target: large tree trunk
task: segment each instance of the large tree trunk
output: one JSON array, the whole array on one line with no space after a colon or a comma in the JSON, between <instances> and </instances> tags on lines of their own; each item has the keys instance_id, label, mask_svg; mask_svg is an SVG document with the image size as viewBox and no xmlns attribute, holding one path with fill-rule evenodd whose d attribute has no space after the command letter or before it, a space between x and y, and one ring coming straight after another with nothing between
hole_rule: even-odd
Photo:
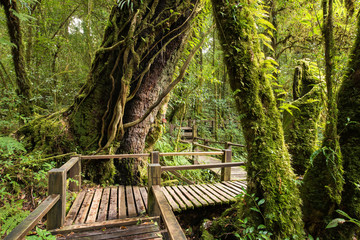
<instances>
[{"instance_id":1,"label":"large tree trunk","mask_svg":"<svg viewBox=\"0 0 360 240\"><path fill-rule=\"evenodd\" d=\"M326 224L333 218L334 211L338 208L341 200L341 193L343 185L343 174L340 150L338 141L336 123L337 125L337 113L334 81L332 75L333 71L333 31L332 10L333 0L323 0L324 26L323 32L325 43L325 76L327 88L327 122L324 134L324 139L322 143L322 147L314 158L313 162L305 174L302 189L302 198L304 203L303 210L305 225L307 229L314 237L318 236L324 239L334 239L332 235L329 231L325 231Z\"/></svg>"},{"instance_id":2,"label":"large tree trunk","mask_svg":"<svg viewBox=\"0 0 360 240\"><path fill-rule=\"evenodd\" d=\"M265 224L268 230L274 234L272 239L283 239L297 237L301 239L303 232L299 194L295 181L295 176L290 165L290 157L285 146L282 126L279 113L270 83L265 77L260 66L262 62L255 24L251 7L254 1L238 1L212 0L214 12L219 30L221 43L224 53L226 63L230 77L230 83L233 90L236 94L237 107L240 113L245 115L241 122L245 137L248 155L247 170L247 193L265 201L264 205L258 206L254 205L254 201L248 201L246 208L251 220L254 224ZM250 209L253 207L260 207L261 214Z\"/></svg>"},{"instance_id":3,"label":"large tree trunk","mask_svg":"<svg viewBox=\"0 0 360 240\"><path fill-rule=\"evenodd\" d=\"M68 110L53 117L62 119L66 137L71 136L72 140L77 147L76 151L83 153L138 153L143 151L145 146L145 138L156 115L158 107L142 122L138 121L156 101L161 91L172 79L176 64L190 31L189 25L191 21L198 13L200 9L199 2L194 0L180 1L168 1L162 0L152 1L148 0L141 3L137 1L120 1L118 5L114 6L109 18L109 23L105 31L103 43L96 53L87 81L76 98L74 103ZM97 182L108 180L112 181L115 173L113 161L90 161L85 167L87 177ZM126 183L135 183L139 181L138 166L142 164L140 158L133 161L124 160L114 160L119 174L115 182ZM23 131L34 131L28 128ZM70 147L65 145L65 149Z\"/></svg>"},{"instance_id":4,"label":"large tree trunk","mask_svg":"<svg viewBox=\"0 0 360 240\"><path fill-rule=\"evenodd\" d=\"M17 94L20 98L19 113L24 117L31 117L33 113L33 108L31 100L32 95L31 92L31 84L27 76L25 67L24 50L22 39L22 35L20 23L20 20L16 14L18 12L17 1L5 0L0 0L0 3L4 8L7 21L8 31L11 41L14 45L12 47L12 55L16 76L17 88Z\"/></svg>"},{"instance_id":5,"label":"large tree trunk","mask_svg":"<svg viewBox=\"0 0 360 240\"><path fill-rule=\"evenodd\" d=\"M360 139L360 16L358 22L358 29L356 41L353 48L347 72L338 93L338 124L337 126L340 138L339 141L343 158L344 176L344 189L342 193L341 209L355 219L360 219L360 190L359 186L360 182L360 145L359 147ZM341 226L339 239L344 239L349 240L353 238L355 232L359 233L359 227L352 223L348 222Z\"/></svg>"}]
</instances>

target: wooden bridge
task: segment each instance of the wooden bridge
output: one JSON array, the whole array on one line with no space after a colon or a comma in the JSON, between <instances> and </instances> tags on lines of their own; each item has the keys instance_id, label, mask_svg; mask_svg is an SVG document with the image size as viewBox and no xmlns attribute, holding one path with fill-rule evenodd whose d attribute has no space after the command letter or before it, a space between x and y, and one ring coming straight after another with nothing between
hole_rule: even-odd
<instances>
[{"instance_id":1,"label":"wooden bridge","mask_svg":"<svg viewBox=\"0 0 360 240\"><path fill-rule=\"evenodd\" d=\"M201 208L206 206L233 202L236 196L242 192L246 186L244 181L231 181L231 167L243 166L244 162L231 162L231 149L224 149L220 151L201 152L160 153L156 152L137 154L74 156L60 168L49 170L48 197L22 222L4 239L22 239L47 214L47 228L59 239L174 239L178 240L186 239L185 235L176 219L174 212L184 211L188 209ZM148 167L148 186L111 186L103 188L81 189L81 161L85 159L109 159L136 158L150 157L150 163ZM161 186L161 172L196 169L209 169L212 168L221 168L221 182L213 184L195 184L180 186ZM158 159L162 156L181 156L222 156L222 163L185 165L179 166L161 166ZM66 215L66 189L80 192ZM74 180L68 183L68 177ZM164 229L159 228L164 225Z\"/></svg>"}]
</instances>

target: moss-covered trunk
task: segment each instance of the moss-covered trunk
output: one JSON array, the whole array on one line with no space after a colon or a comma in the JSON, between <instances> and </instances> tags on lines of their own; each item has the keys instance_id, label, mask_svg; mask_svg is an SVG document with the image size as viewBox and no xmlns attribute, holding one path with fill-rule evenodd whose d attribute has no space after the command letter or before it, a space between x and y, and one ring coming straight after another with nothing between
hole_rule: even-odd
<instances>
[{"instance_id":1,"label":"moss-covered trunk","mask_svg":"<svg viewBox=\"0 0 360 240\"><path fill-rule=\"evenodd\" d=\"M355 219L360 219L360 152L360 69L360 15L358 15L358 28L357 37L352 52L350 61L348 65L348 69L338 93L338 124L337 126L340 138L339 142L341 149L343 159L344 177L345 182L342 196L341 209ZM359 227L352 223L345 223L340 229L341 236L337 239L352 239L355 232L359 233Z\"/></svg>"},{"instance_id":2,"label":"moss-covered trunk","mask_svg":"<svg viewBox=\"0 0 360 240\"><path fill-rule=\"evenodd\" d=\"M340 150L338 142L337 131L337 110L336 105L334 80L332 75L333 71L333 41L332 0L323 0L324 26L323 32L325 43L325 75L327 90L327 123L325 128L324 137L321 148L315 156L311 165L305 174L302 188L303 210L305 225L306 229L314 236L324 239L335 239L332 234L325 230L326 225L333 217L334 212L339 205L341 200L341 194L343 183L343 174Z\"/></svg>"},{"instance_id":3,"label":"moss-covered trunk","mask_svg":"<svg viewBox=\"0 0 360 240\"><path fill-rule=\"evenodd\" d=\"M321 87L318 81L311 73L309 67L309 62L302 60L299 65L295 68L293 86L293 96L294 100L291 104L297 108L291 108L291 113L285 111L283 118L283 123L285 135L285 140L292 159L291 163L296 174L303 175L310 164L310 158L316 149L318 123L323 103L321 93Z\"/></svg>"},{"instance_id":4,"label":"moss-covered trunk","mask_svg":"<svg viewBox=\"0 0 360 240\"><path fill-rule=\"evenodd\" d=\"M156 101L160 93L171 80L181 50L190 31L189 26L192 20L198 13L202 1L189 0L183 1L147 0L149 1L121 1L113 7L100 49L96 52L87 81L76 98L74 104L65 111L54 115L51 119L64 121L64 135L73 142L77 152L82 153L138 153L144 150L144 141L158 109L157 107L143 122L137 122L149 109ZM112 181L115 173L113 161L90 161L85 167L88 177L96 182L108 180ZM132 165L128 169L134 172L125 176L117 176L116 182L137 182L138 178L131 178L138 175L137 168L141 160L136 160L132 162L126 160ZM22 129L29 135L43 126L39 126ZM123 172L125 165L119 164L119 160L114 160L119 172ZM48 134L41 129L42 134ZM50 122L45 120L44 125Z\"/></svg>"},{"instance_id":5,"label":"moss-covered trunk","mask_svg":"<svg viewBox=\"0 0 360 240\"><path fill-rule=\"evenodd\" d=\"M16 92L20 99L19 112L23 117L31 117L33 113L33 106L31 100L32 96L31 89L31 84L26 72L24 54L24 50L20 20L18 16L18 12L17 1L5 0L0 0L0 3L4 8L7 21L8 31L10 38L11 42L13 45L11 49L12 53L13 62L16 75L16 82L18 88Z\"/></svg>"},{"instance_id":6,"label":"moss-covered trunk","mask_svg":"<svg viewBox=\"0 0 360 240\"><path fill-rule=\"evenodd\" d=\"M215 15L226 63L230 77L231 88L236 92L235 96L239 113L246 115L241 121L246 141L248 155L247 170L248 175L247 180L248 185L247 192L266 201L260 208L261 214L250 209L255 206L253 201L246 205L247 211L253 223L258 224L265 224L273 234L273 239L283 239L295 237L301 238L303 233L299 193L295 181L295 176L290 164L290 158L285 145L282 125L270 82L265 78L261 68L262 59L258 41L253 13L257 1L238 1L212 0Z\"/></svg>"}]
</instances>

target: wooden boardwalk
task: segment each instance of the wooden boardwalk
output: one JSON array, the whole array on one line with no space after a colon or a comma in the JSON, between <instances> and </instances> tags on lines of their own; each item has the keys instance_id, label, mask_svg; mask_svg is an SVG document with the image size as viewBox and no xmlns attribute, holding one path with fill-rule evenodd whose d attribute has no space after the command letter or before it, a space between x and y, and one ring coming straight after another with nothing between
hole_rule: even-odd
<instances>
[{"instance_id":1,"label":"wooden boardwalk","mask_svg":"<svg viewBox=\"0 0 360 240\"><path fill-rule=\"evenodd\" d=\"M231 170L231 180L239 181L243 181L246 180L247 173L246 172L242 167L232 167ZM198 160L197 158L198 164L212 164L221 163L221 160L213 157L207 156L198 156ZM219 175L220 175L221 169L219 168L214 168L210 170Z\"/></svg>"},{"instance_id":2,"label":"wooden boardwalk","mask_svg":"<svg viewBox=\"0 0 360 240\"><path fill-rule=\"evenodd\" d=\"M103 222L108 220L129 218L145 216L147 207L147 203L148 193L146 187L130 186L113 187L90 189L81 191L72 205L66 217L64 226L84 224L89 224L97 222ZM218 204L228 203L234 201L234 197L242 192L242 188L246 187L245 182L237 181L231 182L224 182L213 184L190 185L180 186L166 186L161 188L167 200L173 211L178 212L188 209L192 209Z\"/></svg>"}]
</instances>

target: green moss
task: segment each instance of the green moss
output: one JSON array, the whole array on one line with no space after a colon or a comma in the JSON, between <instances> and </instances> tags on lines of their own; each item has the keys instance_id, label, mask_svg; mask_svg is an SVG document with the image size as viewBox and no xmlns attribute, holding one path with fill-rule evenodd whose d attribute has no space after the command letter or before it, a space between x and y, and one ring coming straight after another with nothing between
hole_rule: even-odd
<instances>
[{"instance_id":1,"label":"green moss","mask_svg":"<svg viewBox=\"0 0 360 240\"><path fill-rule=\"evenodd\" d=\"M251 201L246 205L245 212L253 226L264 224L274 234L272 239L301 239L304 234L301 213L299 194L295 181L295 176L290 164L290 157L285 145L282 125L270 82L264 77L264 73L260 67L263 56L260 50L253 14L257 7L256 1L230 1L226 4L221 1L213 0L213 6L222 45L233 91L236 91L236 100L239 113L245 115L241 122L246 142L248 155L247 172L247 190L249 194L266 201L261 207L261 214L250 209L255 206Z\"/></svg>"},{"instance_id":2,"label":"green moss","mask_svg":"<svg viewBox=\"0 0 360 240\"><path fill-rule=\"evenodd\" d=\"M292 158L292 165L296 174L303 175L310 164L310 157L316 151L317 135L318 135L317 131L319 119L323 104L322 99L322 86L319 84L315 84L316 80L311 75L309 71L309 64L303 61L300 66L296 67L294 77L293 95L295 101L290 104L297 108L292 108L291 113L287 112L284 112L283 121L285 136L285 140Z\"/></svg>"}]
</instances>

